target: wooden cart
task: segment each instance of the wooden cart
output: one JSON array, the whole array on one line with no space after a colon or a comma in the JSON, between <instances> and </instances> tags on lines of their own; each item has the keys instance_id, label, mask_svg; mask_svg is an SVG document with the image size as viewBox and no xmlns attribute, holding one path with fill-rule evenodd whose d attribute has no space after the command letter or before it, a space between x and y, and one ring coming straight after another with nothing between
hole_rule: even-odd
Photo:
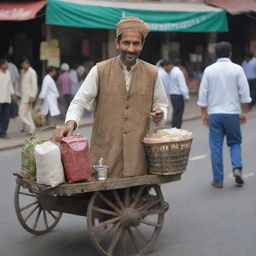
<instances>
[{"instance_id":1,"label":"wooden cart","mask_svg":"<svg viewBox=\"0 0 256 256\"><path fill-rule=\"evenodd\" d=\"M166 176L150 175L118 179L109 179L105 181L95 181L71 184L63 184L54 188L50 188L39 184L23 177L18 173L14 173L17 177L15 195L14 199L16 212L18 219L21 224L28 232L38 235L44 234L52 230L58 223L63 213L68 213L83 216L87 216L87 226L90 238L100 255L144 255L149 252L157 240L163 224L166 207L160 188L160 184L180 180L181 174L170 175Z\"/></svg>"}]
</instances>

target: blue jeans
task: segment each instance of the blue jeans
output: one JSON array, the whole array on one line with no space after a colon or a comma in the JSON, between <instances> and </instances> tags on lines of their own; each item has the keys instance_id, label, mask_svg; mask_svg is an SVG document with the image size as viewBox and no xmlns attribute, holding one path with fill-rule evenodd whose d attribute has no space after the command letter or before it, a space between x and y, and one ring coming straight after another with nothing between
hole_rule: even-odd
<instances>
[{"instance_id":1,"label":"blue jeans","mask_svg":"<svg viewBox=\"0 0 256 256\"><path fill-rule=\"evenodd\" d=\"M232 166L233 169L238 169L242 172L241 148L242 139L240 125L240 120L238 114L209 114L209 140L211 152L211 158L213 177L214 181L218 183L223 183L224 176L223 171L223 154L222 149L224 138L226 135L227 144L230 149L230 154Z\"/></svg>"}]
</instances>

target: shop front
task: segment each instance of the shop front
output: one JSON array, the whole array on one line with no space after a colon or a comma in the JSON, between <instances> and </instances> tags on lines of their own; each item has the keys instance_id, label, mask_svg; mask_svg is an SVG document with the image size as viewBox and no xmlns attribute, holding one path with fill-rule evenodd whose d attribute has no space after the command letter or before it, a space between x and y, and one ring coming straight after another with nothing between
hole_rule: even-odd
<instances>
[{"instance_id":1,"label":"shop front","mask_svg":"<svg viewBox=\"0 0 256 256\"><path fill-rule=\"evenodd\" d=\"M43 9L46 5L46 1L38 1L36 2L0 2L0 31L1 29L0 38L0 57L3 58L9 57L15 64L19 65L22 58L27 57L32 60L33 65L37 71L41 71L41 62L38 60L40 43L42 39L43 35L44 13Z\"/></svg>"}]
</instances>

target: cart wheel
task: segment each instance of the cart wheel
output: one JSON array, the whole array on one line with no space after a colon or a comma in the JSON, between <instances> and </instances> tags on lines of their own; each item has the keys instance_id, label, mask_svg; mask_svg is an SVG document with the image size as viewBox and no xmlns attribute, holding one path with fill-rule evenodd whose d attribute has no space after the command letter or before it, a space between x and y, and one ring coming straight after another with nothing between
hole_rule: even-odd
<instances>
[{"instance_id":1,"label":"cart wheel","mask_svg":"<svg viewBox=\"0 0 256 256\"><path fill-rule=\"evenodd\" d=\"M165 209L165 204L159 185L146 185L132 188L128 188L108 191L95 192L91 198L88 205L87 216L87 222L89 235L91 240L94 245L102 255L121 255L125 256L132 255L144 255L152 248L157 239L163 224Z\"/></svg>"},{"instance_id":2,"label":"cart wheel","mask_svg":"<svg viewBox=\"0 0 256 256\"><path fill-rule=\"evenodd\" d=\"M17 217L20 223L23 227L25 229L29 232L33 234L38 235L44 234L52 230L56 226L60 219L63 213L53 211L45 210L40 206L40 203L36 194L31 192L24 188L20 184L16 184L16 187L14 197L15 208Z\"/></svg>"}]
</instances>

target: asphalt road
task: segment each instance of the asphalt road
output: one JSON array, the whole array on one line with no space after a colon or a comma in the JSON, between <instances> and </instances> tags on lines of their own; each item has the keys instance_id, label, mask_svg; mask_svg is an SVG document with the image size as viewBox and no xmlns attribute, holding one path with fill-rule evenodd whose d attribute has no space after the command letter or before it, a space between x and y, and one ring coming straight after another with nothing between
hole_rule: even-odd
<instances>
[{"instance_id":1,"label":"asphalt road","mask_svg":"<svg viewBox=\"0 0 256 256\"><path fill-rule=\"evenodd\" d=\"M163 185L162 189L166 201L170 202L170 209L165 217L164 225L154 250L150 255L155 256L256 256L256 250L256 177L255 172L256 160L255 156L256 138L255 133L256 117L252 117L247 125L243 126L243 149L244 171L246 184L242 187L237 187L231 174L231 166L229 162L229 152L224 149L225 173L224 189L215 189L209 185L212 179L208 144L208 129L201 126L198 120L184 123L184 127L195 133L188 168L180 181ZM94 256L98 255L89 239L86 228L86 218L72 215L64 214L56 228L48 234L40 236L35 236L24 230L17 220L14 208L13 197L15 185L15 179L11 173L20 169L20 149L0 152L0 256ZM83 135L88 136L89 128L85 128L80 131Z\"/></svg>"}]
</instances>

